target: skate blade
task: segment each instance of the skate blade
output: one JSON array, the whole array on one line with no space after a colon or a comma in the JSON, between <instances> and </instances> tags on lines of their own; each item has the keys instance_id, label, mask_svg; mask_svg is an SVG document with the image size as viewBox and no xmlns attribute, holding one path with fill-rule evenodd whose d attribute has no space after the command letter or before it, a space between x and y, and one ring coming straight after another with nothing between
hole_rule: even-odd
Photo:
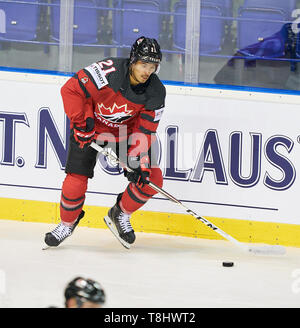
<instances>
[{"instance_id":1,"label":"skate blade","mask_svg":"<svg viewBox=\"0 0 300 328\"><path fill-rule=\"evenodd\" d=\"M50 246L45 243L44 242L44 247L43 245L42 250L54 249L58 247L60 245L56 246Z\"/></svg>"},{"instance_id":2,"label":"skate blade","mask_svg":"<svg viewBox=\"0 0 300 328\"><path fill-rule=\"evenodd\" d=\"M116 228L114 224L109 217L110 216L105 216L104 218L104 222L105 222L107 226L110 230L115 236L118 240L126 249L130 249L130 244L125 241L120 237Z\"/></svg>"}]
</instances>

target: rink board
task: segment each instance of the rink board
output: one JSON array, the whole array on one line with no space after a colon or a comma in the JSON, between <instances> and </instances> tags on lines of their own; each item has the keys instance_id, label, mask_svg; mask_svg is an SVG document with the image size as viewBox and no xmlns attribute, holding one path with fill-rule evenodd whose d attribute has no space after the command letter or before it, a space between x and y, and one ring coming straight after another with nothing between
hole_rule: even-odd
<instances>
[{"instance_id":1,"label":"rink board","mask_svg":"<svg viewBox=\"0 0 300 328\"><path fill-rule=\"evenodd\" d=\"M286 245L300 246L299 187L297 171L300 166L299 140L300 102L298 93L237 90L171 85L166 83L167 92L166 107L159 126L157 148L164 177L164 189L185 203L189 207L241 241L262 242ZM0 177L0 218L4 219L52 223L57 222L59 215L59 204L61 185L65 175L64 170L68 136L68 122L64 114L60 94L60 87L70 77L55 75L9 72L0 72L0 84L3 95L0 110ZM137 231L153 232L202 238L219 239L218 235L191 216L185 214L181 207L157 195L134 215L132 223ZM102 218L115 201L117 194L126 188L127 182L119 172L100 157L96 166L94 179L90 180L85 206L87 215L81 224L92 227L105 228Z\"/></svg>"},{"instance_id":2,"label":"rink board","mask_svg":"<svg viewBox=\"0 0 300 328\"><path fill-rule=\"evenodd\" d=\"M242 242L275 244L290 246L300 247L299 239L300 231L300 225L296 225L245 220L229 219L210 217L205 217L211 222L234 237ZM184 215L176 213L165 213L145 211L137 211L132 217L131 222L135 231L139 232L164 234L207 239L223 239L220 235L213 231L209 228L189 215ZM59 221L59 204L55 203L25 200L0 198L1 214L1 219L12 220L16 220L26 222L38 222L52 224L57 224ZM94 228L107 229L103 219L109 209L108 207L90 206L84 206L85 216L80 222L79 226ZM50 227L45 226L45 233Z\"/></svg>"}]
</instances>

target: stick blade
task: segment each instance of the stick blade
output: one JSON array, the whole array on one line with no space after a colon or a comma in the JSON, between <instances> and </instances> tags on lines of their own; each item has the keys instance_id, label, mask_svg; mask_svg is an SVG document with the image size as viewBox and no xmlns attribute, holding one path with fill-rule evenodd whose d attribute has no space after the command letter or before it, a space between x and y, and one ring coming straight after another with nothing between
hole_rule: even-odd
<instances>
[{"instance_id":1,"label":"stick blade","mask_svg":"<svg viewBox=\"0 0 300 328\"><path fill-rule=\"evenodd\" d=\"M248 251L257 255L283 255L287 252L286 251L285 247L278 245L249 245L248 247Z\"/></svg>"}]
</instances>

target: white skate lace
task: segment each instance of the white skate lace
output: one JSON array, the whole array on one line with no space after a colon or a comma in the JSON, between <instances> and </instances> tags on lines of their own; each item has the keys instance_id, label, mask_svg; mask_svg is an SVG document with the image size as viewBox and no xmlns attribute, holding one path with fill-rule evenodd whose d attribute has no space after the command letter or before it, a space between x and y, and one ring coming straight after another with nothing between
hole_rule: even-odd
<instances>
[{"instance_id":1,"label":"white skate lace","mask_svg":"<svg viewBox=\"0 0 300 328\"><path fill-rule=\"evenodd\" d=\"M51 233L60 241L64 239L72 234L72 226L67 226L61 223L59 223L59 224Z\"/></svg>"},{"instance_id":2,"label":"white skate lace","mask_svg":"<svg viewBox=\"0 0 300 328\"><path fill-rule=\"evenodd\" d=\"M121 227L124 233L125 232L129 232L133 230L133 229L130 223L130 215L126 214L121 212L121 213L118 219L119 219L119 222Z\"/></svg>"}]
</instances>

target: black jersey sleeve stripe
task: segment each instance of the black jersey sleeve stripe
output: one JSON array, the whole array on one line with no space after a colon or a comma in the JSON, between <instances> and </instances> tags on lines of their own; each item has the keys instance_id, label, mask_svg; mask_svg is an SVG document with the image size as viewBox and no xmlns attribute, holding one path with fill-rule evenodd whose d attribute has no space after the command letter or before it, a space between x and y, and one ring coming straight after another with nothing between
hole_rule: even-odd
<instances>
[{"instance_id":1,"label":"black jersey sleeve stripe","mask_svg":"<svg viewBox=\"0 0 300 328\"><path fill-rule=\"evenodd\" d=\"M141 125L139 128L139 130L143 133L147 135L152 135L150 134L156 133L156 131L152 131L147 129Z\"/></svg>"},{"instance_id":2,"label":"black jersey sleeve stripe","mask_svg":"<svg viewBox=\"0 0 300 328\"><path fill-rule=\"evenodd\" d=\"M139 125L148 130L151 131L155 132L156 131L159 124L159 120L155 121L149 121L141 118L140 123Z\"/></svg>"},{"instance_id":3,"label":"black jersey sleeve stripe","mask_svg":"<svg viewBox=\"0 0 300 328\"><path fill-rule=\"evenodd\" d=\"M84 85L80 80L77 74L74 74L73 77L77 79L80 87L84 93L87 99L88 97L89 99L90 95L89 92L87 90Z\"/></svg>"},{"instance_id":4,"label":"black jersey sleeve stripe","mask_svg":"<svg viewBox=\"0 0 300 328\"><path fill-rule=\"evenodd\" d=\"M154 122L154 117L153 117L150 115L143 113L141 113L140 116L141 118L146 120L150 122Z\"/></svg>"}]
</instances>

